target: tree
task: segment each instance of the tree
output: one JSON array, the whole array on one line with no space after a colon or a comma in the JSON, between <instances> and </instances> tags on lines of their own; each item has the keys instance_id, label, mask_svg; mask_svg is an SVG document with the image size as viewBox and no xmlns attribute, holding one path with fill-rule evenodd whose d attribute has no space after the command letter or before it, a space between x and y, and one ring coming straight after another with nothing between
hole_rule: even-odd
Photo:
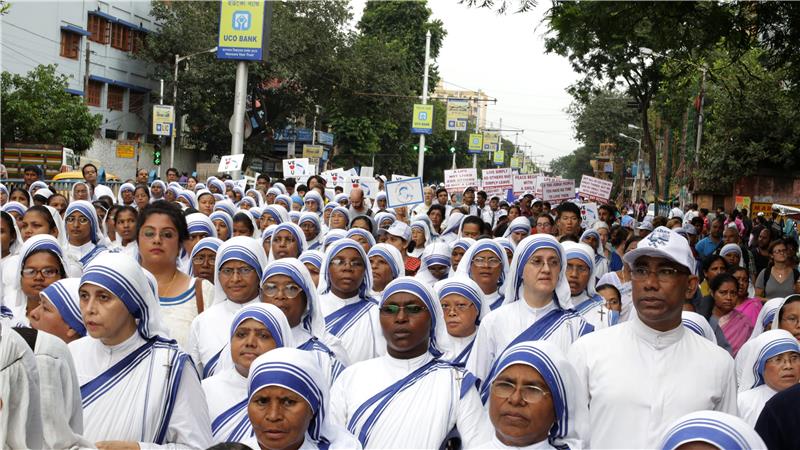
<instances>
[{"instance_id":1,"label":"tree","mask_svg":"<svg viewBox=\"0 0 800 450\"><path fill-rule=\"evenodd\" d=\"M16 142L61 145L82 152L91 147L94 134L100 125L102 116L91 114L81 98L66 92L68 85L67 77L56 73L56 67L52 65L38 65L25 76L2 72L2 141L3 145Z\"/></svg>"},{"instance_id":2,"label":"tree","mask_svg":"<svg viewBox=\"0 0 800 450\"><path fill-rule=\"evenodd\" d=\"M550 163L550 168L553 173L567 179L580 180L583 174L593 174L590 162L594 154L593 150L585 146L581 146L570 154L557 158Z\"/></svg>"}]
</instances>

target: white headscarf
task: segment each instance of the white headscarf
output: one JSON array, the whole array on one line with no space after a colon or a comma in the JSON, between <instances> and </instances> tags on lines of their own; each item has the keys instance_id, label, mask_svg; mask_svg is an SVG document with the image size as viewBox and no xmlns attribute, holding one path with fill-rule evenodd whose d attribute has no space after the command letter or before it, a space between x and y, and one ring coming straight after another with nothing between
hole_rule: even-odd
<instances>
[{"instance_id":1,"label":"white headscarf","mask_svg":"<svg viewBox=\"0 0 800 450\"><path fill-rule=\"evenodd\" d=\"M215 261L215 279L219 280L219 273L223 264L229 261L234 260L241 261L255 269L259 280L268 261L260 242L244 235L231 238L220 245L218 249ZM217 282L214 287L214 303L218 303L226 300L227 298L221 283Z\"/></svg>"},{"instance_id":2,"label":"white headscarf","mask_svg":"<svg viewBox=\"0 0 800 450\"><path fill-rule=\"evenodd\" d=\"M289 221L288 212L283 206L276 204L266 206L262 210L262 217L264 214L268 214L274 218L277 225Z\"/></svg>"},{"instance_id":3,"label":"white headscarf","mask_svg":"<svg viewBox=\"0 0 800 450\"><path fill-rule=\"evenodd\" d=\"M523 294L523 274L525 266L536 251L545 248L553 249L557 254L560 261L560 269L553 300L558 308L565 309L572 308L570 288L566 276L566 257L563 247L553 236L545 234L536 234L523 239L518 245L511 264L505 287L505 294L504 305L519 300Z\"/></svg>"},{"instance_id":4,"label":"white headscarf","mask_svg":"<svg viewBox=\"0 0 800 450\"><path fill-rule=\"evenodd\" d=\"M325 294L330 291L329 271L330 267L330 261L336 257L341 251L349 248L357 251L365 266L365 270L364 275L359 287L359 297L363 299L369 298L372 288L372 272L369 260L362 246L353 239L343 238L333 242L325 252L325 257L320 271L318 293Z\"/></svg>"},{"instance_id":5,"label":"white headscarf","mask_svg":"<svg viewBox=\"0 0 800 450\"><path fill-rule=\"evenodd\" d=\"M140 264L131 257L123 253L103 252L86 265L80 282L81 286L87 283L104 288L119 298L137 322L137 329L142 338L147 339L158 336L164 339L170 339L168 330L161 317L161 311L157 291L157 283L150 273L141 268Z\"/></svg>"},{"instance_id":6,"label":"white headscarf","mask_svg":"<svg viewBox=\"0 0 800 450\"><path fill-rule=\"evenodd\" d=\"M690 311L682 311L682 325L693 332L715 344L717 344L716 336L708 321L700 314Z\"/></svg>"},{"instance_id":7,"label":"white headscarf","mask_svg":"<svg viewBox=\"0 0 800 450\"><path fill-rule=\"evenodd\" d=\"M421 256L421 264L419 269L416 274L419 280L431 287L439 281L429 270L429 265L443 265L450 268L451 264L451 253L449 244L438 242L429 245L425 248Z\"/></svg>"},{"instance_id":8,"label":"white headscarf","mask_svg":"<svg viewBox=\"0 0 800 450\"><path fill-rule=\"evenodd\" d=\"M525 231L529 236L531 232L531 222L527 217L521 216L514 219L508 226L506 230L503 235L503 237L509 239L509 240L513 246L516 246L515 242L511 239L511 235L515 232L520 231Z\"/></svg>"},{"instance_id":9,"label":"white headscarf","mask_svg":"<svg viewBox=\"0 0 800 450\"><path fill-rule=\"evenodd\" d=\"M314 212L302 212L298 221L298 226L300 226L304 223L309 222L313 224L316 229L316 233L315 237L311 241L307 241L307 248L316 247L320 242L323 237L322 232L322 224L320 219L320 215Z\"/></svg>"},{"instance_id":10,"label":"white headscarf","mask_svg":"<svg viewBox=\"0 0 800 450\"><path fill-rule=\"evenodd\" d=\"M13 226L14 242L10 245L8 257L18 254L21 247L23 243L22 240L22 235L18 227L17 222L14 217L14 216L4 210L3 209L3 213L8 214L11 220L12 226Z\"/></svg>"},{"instance_id":11,"label":"white headscarf","mask_svg":"<svg viewBox=\"0 0 800 450\"><path fill-rule=\"evenodd\" d=\"M414 251L408 254L409 256L420 257L423 253L426 248L432 244L430 225L424 220L414 219L416 220L412 221L410 227L412 231L412 237L414 228L421 230L425 237L425 243L420 247L415 247Z\"/></svg>"},{"instance_id":12,"label":"white headscarf","mask_svg":"<svg viewBox=\"0 0 800 450\"><path fill-rule=\"evenodd\" d=\"M92 194L92 200L98 200L103 197L109 197L113 202L114 198L113 191L108 186L102 185L98 185L94 187Z\"/></svg>"},{"instance_id":13,"label":"white headscarf","mask_svg":"<svg viewBox=\"0 0 800 450\"><path fill-rule=\"evenodd\" d=\"M800 301L800 294L793 294L786 297L782 300L777 308L776 308L772 323L771 329L775 330L780 329L780 318L782 310L788 301Z\"/></svg>"},{"instance_id":14,"label":"white headscarf","mask_svg":"<svg viewBox=\"0 0 800 450\"><path fill-rule=\"evenodd\" d=\"M198 212L199 213L193 213L186 216L187 227L189 235L200 233L206 233L207 237L217 238L216 229L210 217Z\"/></svg>"},{"instance_id":15,"label":"white headscarf","mask_svg":"<svg viewBox=\"0 0 800 450\"><path fill-rule=\"evenodd\" d=\"M9 298L4 301L9 308L11 308L16 319L21 320L25 320L25 310L27 303L27 298L23 292L21 286L21 272L24 266L25 261L32 253L43 250L48 252L56 257L64 270L67 277L79 275L67 265L63 252L63 248L54 237L48 234L39 234L31 237L23 243L20 249L14 276L12 280L12 292L16 292L16 298Z\"/></svg>"},{"instance_id":16,"label":"white headscarf","mask_svg":"<svg viewBox=\"0 0 800 450\"><path fill-rule=\"evenodd\" d=\"M549 389L555 411L555 421L548 433L548 443L556 448L583 448L583 443L580 438L588 435L589 418L587 405L580 403L581 391L587 388L580 383L576 372L563 353L556 345L547 341L529 341L516 344L506 349L494 362L486 379L481 386L481 396L484 402L490 401L491 384L507 368L513 365L522 364L531 367L537 371L545 381Z\"/></svg>"},{"instance_id":17,"label":"white headscarf","mask_svg":"<svg viewBox=\"0 0 800 450\"><path fill-rule=\"evenodd\" d=\"M498 280L497 292L504 295L504 287L509 274L509 266L507 256L502 246L494 240L485 238L479 240L473 245L469 247L460 261L456 271L456 273L465 275L471 279L471 268L474 257L479 253L483 251L490 251L501 260L501 267L500 276Z\"/></svg>"},{"instance_id":18,"label":"white headscarf","mask_svg":"<svg viewBox=\"0 0 800 450\"><path fill-rule=\"evenodd\" d=\"M784 299L783 297L777 297L771 299L764 303L757 317L754 328L749 339L752 340L763 332L772 328L773 321L777 314L778 309L783 305Z\"/></svg>"},{"instance_id":19,"label":"white headscarf","mask_svg":"<svg viewBox=\"0 0 800 450\"><path fill-rule=\"evenodd\" d=\"M590 275L586 289L588 296L594 296L596 292L595 287L596 280L595 275L595 253L591 246L585 243L576 243L568 241L561 244L565 252L565 257L567 262L571 259L578 259L583 262L588 266Z\"/></svg>"},{"instance_id":20,"label":"white headscarf","mask_svg":"<svg viewBox=\"0 0 800 450\"><path fill-rule=\"evenodd\" d=\"M135 192L135 186L131 183L123 183L120 187L117 196L117 204L121 205L125 205L122 194L124 193L122 192L128 191ZM130 204L131 206L135 205L135 201Z\"/></svg>"},{"instance_id":21,"label":"white headscarf","mask_svg":"<svg viewBox=\"0 0 800 450\"><path fill-rule=\"evenodd\" d=\"M744 450L767 449L766 445L754 429L740 418L735 416L717 411L706 410L694 412L680 417L668 427L659 448L663 450L674 450L687 443L696 442L702 442L721 449L737 449Z\"/></svg>"},{"instance_id":22,"label":"white headscarf","mask_svg":"<svg viewBox=\"0 0 800 450\"><path fill-rule=\"evenodd\" d=\"M320 367L317 358L310 352L285 347L272 350L256 358L251 365L248 381L248 400L261 389L270 386L278 386L293 391L304 399L313 413L305 437L319 447L327 443L331 449L356 449L361 448L359 441L343 428L333 424L329 415L329 400L328 379Z\"/></svg>"},{"instance_id":23,"label":"white headscarf","mask_svg":"<svg viewBox=\"0 0 800 450\"><path fill-rule=\"evenodd\" d=\"M276 226L272 232L272 243L279 232L284 231L290 232L296 240L298 252L298 256L300 255L308 249L308 245L306 241L305 236L301 228L296 224L290 221L286 221ZM276 260L272 250L273 246L270 244L270 251L267 260L271 262Z\"/></svg>"},{"instance_id":24,"label":"white headscarf","mask_svg":"<svg viewBox=\"0 0 800 450\"><path fill-rule=\"evenodd\" d=\"M70 192L70 198L69 198L71 202L76 201L75 196L75 190L78 185L83 185L86 187L87 191L88 199L92 199L92 192L91 188L89 184L83 181L76 181L72 186Z\"/></svg>"},{"instance_id":25,"label":"white headscarf","mask_svg":"<svg viewBox=\"0 0 800 450\"><path fill-rule=\"evenodd\" d=\"M68 238L65 227L64 220L56 209L48 205L44 205L45 208L47 208L56 226L58 234L56 238L61 246L65 249L68 244Z\"/></svg>"},{"instance_id":26,"label":"white headscarf","mask_svg":"<svg viewBox=\"0 0 800 450\"><path fill-rule=\"evenodd\" d=\"M737 379L739 387L739 392L755 388L765 383L763 374L766 362L770 358L786 352L800 352L800 345L795 337L788 331L781 329L767 330L753 340L748 342L748 347L740 359L744 346L737 355L736 362L737 371L742 373Z\"/></svg>"}]
</instances>

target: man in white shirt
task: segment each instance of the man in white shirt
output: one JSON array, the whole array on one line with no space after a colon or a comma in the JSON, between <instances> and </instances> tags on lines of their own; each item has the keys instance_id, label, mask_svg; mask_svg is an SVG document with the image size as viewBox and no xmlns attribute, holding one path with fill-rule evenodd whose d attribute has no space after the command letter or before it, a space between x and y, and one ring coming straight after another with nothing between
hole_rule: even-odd
<instances>
[{"instance_id":1,"label":"man in white shirt","mask_svg":"<svg viewBox=\"0 0 800 450\"><path fill-rule=\"evenodd\" d=\"M586 388L584 402L589 405L591 437L590 448L656 448L667 425L685 414L702 410L714 410L737 415L734 362L729 354L709 341L682 326L681 315L684 302L692 298L698 285L693 256L685 238L665 227L659 227L638 243L637 248L625 255L624 260L632 269L632 294L636 312L629 321L591 334L576 341L569 350L569 358Z\"/></svg>"},{"instance_id":2,"label":"man in white shirt","mask_svg":"<svg viewBox=\"0 0 800 450\"><path fill-rule=\"evenodd\" d=\"M490 227L493 231L497 223L500 216L499 200L500 200L498 196L494 196L489 200L489 204L483 207L482 214L482 218Z\"/></svg>"}]
</instances>

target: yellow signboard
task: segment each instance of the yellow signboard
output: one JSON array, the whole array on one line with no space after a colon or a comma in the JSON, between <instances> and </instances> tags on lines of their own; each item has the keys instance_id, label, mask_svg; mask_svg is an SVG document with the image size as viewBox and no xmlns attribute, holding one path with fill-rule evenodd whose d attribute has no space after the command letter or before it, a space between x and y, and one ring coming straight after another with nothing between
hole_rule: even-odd
<instances>
[{"instance_id":1,"label":"yellow signboard","mask_svg":"<svg viewBox=\"0 0 800 450\"><path fill-rule=\"evenodd\" d=\"M433 105L419 104L415 104L413 110L412 126L411 130L413 134L432 134L433 122Z\"/></svg>"},{"instance_id":2,"label":"yellow signboard","mask_svg":"<svg viewBox=\"0 0 800 450\"><path fill-rule=\"evenodd\" d=\"M485 132L483 139L483 152L491 152L499 150L499 145L498 145L500 137L499 133L493 132Z\"/></svg>"},{"instance_id":3,"label":"yellow signboard","mask_svg":"<svg viewBox=\"0 0 800 450\"><path fill-rule=\"evenodd\" d=\"M513 168L520 168L520 159L517 157L511 157L510 160L510 167Z\"/></svg>"},{"instance_id":4,"label":"yellow signboard","mask_svg":"<svg viewBox=\"0 0 800 450\"><path fill-rule=\"evenodd\" d=\"M134 145L128 144L118 143L116 147L116 158L135 158L135 150Z\"/></svg>"},{"instance_id":5,"label":"yellow signboard","mask_svg":"<svg viewBox=\"0 0 800 450\"><path fill-rule=\"evenodd\" d=\"M468 150L467 154L479 154L482 152L483 144L483 135L479 133L474 133L469 135Z\"/></svg>"},{"instance_id":6,"label":"yellow signboard","mask_svg":"<svg viewBox=\"0 0 800 450\"><path fill-rule=\"evenodd\" d=\"M321 158L323 153L323 146L319 145L303 145L303 158Z\"/></svg>"},{"instance_id":7,"label":"yellow signboard","mask_svg":"<svg viewBox=\"0 0 800 450\"><path fill-rule=\"evenodd\" d=\"M467 123L469 116L469 100L465 99L458 99L452 98L447 100L446 130L451 131L466 131L467 127Z\"/></svg>"},{"instance_id":8,"label":"yellow signboard","mask_svg":"<svg viewBox=\"0 0 800 450\"><path fill-rule=\"evenodd\" d=\"M217 58L222 59L257 61L263 61L269 29L269 18L266 13L268 2L261 0L221 0Z\"/></svg>"},{"instance_id":9,"label":"yellow signboard","mask_svg":"<svg viewBox=\"0 0 800 450\"><path fill-rule=\"evenodd\" d=\"M153 111L152 115L153 119L153 127L152 134L162 136L170 136L172 133L174 121L174 108L170 105L153 105Z\"/></svg>"},{"instance_id":10,"label":"yellow signboard","mask_svg":"<svg viewBox=\"0 0 800 450\"><path fill-rule=\"evenodd\" d=\"M504 163L505 158L504 151L502 150L498 150L494 152L494 156L493 160L495 165L503 165Z\"/></svg>"}]
</instances>

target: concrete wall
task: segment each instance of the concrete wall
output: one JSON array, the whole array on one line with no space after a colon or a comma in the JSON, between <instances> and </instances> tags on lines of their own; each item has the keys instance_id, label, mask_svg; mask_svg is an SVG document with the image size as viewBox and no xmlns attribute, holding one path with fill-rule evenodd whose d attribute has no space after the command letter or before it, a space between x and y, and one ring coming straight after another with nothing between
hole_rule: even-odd
<instances>
[{"instance_id":1,"label":"concrete wall","mask_svg":"<svg viewBox=\"0 0 800 450\"><path fill-rule=\"evenodd\" d=\"M91 162L110 173L118 176L122 181L134 178L138 167L150 170L157 167L152 164L153 158L153 146L149 144L142 144L139 148L139 157L138 164L136 158L117 158L117 145L128 143L109 139L97 138L94 142L92 147L81 156L81 164ZM195 169L197 158L197 151L175 151L175 167L182 172L192 173ZM162 152L161 178L166 178L166 171L170 166L168 145Z\"/></svg>"}]
</instances>

